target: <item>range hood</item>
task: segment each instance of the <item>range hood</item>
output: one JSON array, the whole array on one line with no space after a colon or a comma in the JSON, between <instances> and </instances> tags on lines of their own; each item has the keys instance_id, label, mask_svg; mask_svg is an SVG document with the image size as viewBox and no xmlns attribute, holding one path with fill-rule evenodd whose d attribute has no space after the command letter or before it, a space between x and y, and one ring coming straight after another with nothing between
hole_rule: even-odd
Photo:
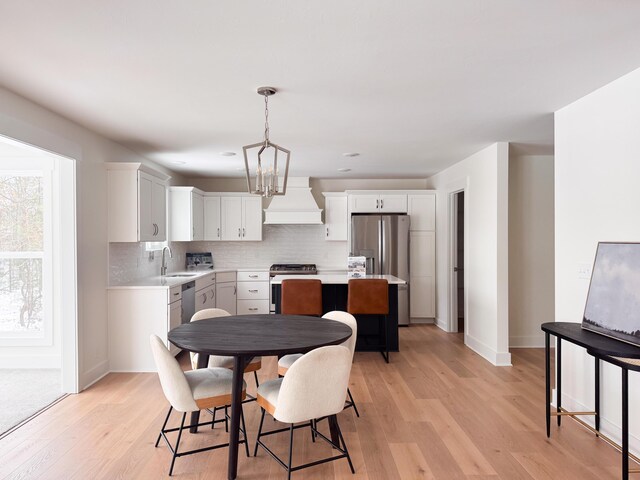
<instances>
[{"instance_id":1,"label":"range hood","mask_svg":"<svg viewBox=\"0 0 640 480\"><path fill-rule=\"evenodd\" d=\"M309 186L309 177L289 177L287 183L286 194L283 196L274 196L269 206L265 211L265 219L264 224L322 224L321 215L322 209L319 208L314 199Z\"/></svg>"}]
</instances>

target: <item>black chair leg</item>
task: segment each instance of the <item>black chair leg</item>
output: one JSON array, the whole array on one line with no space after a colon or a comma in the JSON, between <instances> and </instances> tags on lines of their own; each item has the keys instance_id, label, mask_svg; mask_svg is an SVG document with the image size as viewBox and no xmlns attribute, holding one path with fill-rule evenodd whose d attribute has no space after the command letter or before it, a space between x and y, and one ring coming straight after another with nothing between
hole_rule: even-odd
<instances>
[{"instance_id":1,"label":"black chair leg","mask_svg":"<svg viewBox=\"0 0 640 480\"><path fill-rule=\"evenodd\" d=\"M314 428L314 421L312 420L309 421L310 430L311 434L312 442L315 443L315 439Z\"/></svg>"},{"instance_id":2,"label":"black chair leg","mask_svg":"<svg viewBox=\"0 0 640 480\"><path fill-rule=\"evenodd\" d=\"M355 475L355 470L354 468L345 442L336 416L335 424L337 428L340 442L342 443L342 448L343 448L351 470L353 475L354 473Z\"/></svg>"},{"instance_id":3,"label":"black chair leg","mask_svg":"<svg viewBox=\"0 0 640 480\"><path fill-rule=\"evenodd\" d=\"M351 393L350 389L348 388L347 392L349 397L350 405L348 406L352 406L354 409L355 413L358 418L360 417L357 407Z\"/></svg>"},{"instance_id":4,"label":"black chair leg","mask_svg":"<svg viewBox=\"0 0 640 480\"><path fill-rule=\"evenodd\" d=\"M247 458L251 457L250 456L248 441L247 431L245 421L244 414L241 406L241 414L240 412L242 426L243 434L245 442L245 450Z\"/></svg>"},{"instance_id":5,"label":"black chair leg","mask_svg":"<svg viewBox=\"0 0 640 480\"><path fill-rule=\"evenodd\" d=\"M212 415L213 417L212 422L211 429L214 429L215 427L215 423L217 411L219 407L214 407L214 409Z\"/></svg>"},{"instance_id":6,"label":"black chair leg","mask_svg":"<svg viewBox=\"0 0 640 480\"><path fill-rule=\"evenodd\" d=\"M264 420L266 411L262 408L261 407L262 412L261 415L261 420L260 420L258 432L254 452L254 457L257 456L257 453L263 425Z\"/></svg>"},{"instance_id":7,"label":"black chair leg","mask_svg":"<svg viewBox=\"0 0 640 480\"><path fill-rule=\"evenodd\" d=\"M178 435L175 448L174 450L169 472L169 476L173 475L172 474L176 458L177 458L178 454L179 445L183 429L184 429L184 424L186 417L187 413L183 413L183 414L179 431L178 430Z\"/></svg>"},{"instance_id":8,"label":"black chair leg","mask_svg":"<svg viewBox=\"0 0 640 480\"><path fill-rule=\"evenodd\" d=\"M292 461L293 445L293 441L294 425L290 423L290 437L289 454L287 472L288 474L287 479L290 480L292 471L291 472Z\"/></svg>"},{"instance_id":9,"label":"black chair leg","mask_svg":"<svg viewBox=\"0 0 640 480\"><path fill-rule=\"evenodd\" d=\"M256 387L259 387L260 386L258 378L257 372L258 371L254 370L254 380L255 378Z\"/></svg>"},{"instance_id":10,"label":"black chair leg","mask_svg":"<svg viewBox=\"0 0 640 480\"><path fill-rule=\"evenodd\" d=\"M228 417L229 419L228 412L228 406L226 406L224 407L225 421L225 432L228 433Z\"/></svg>"},{"instance_id":11,"label":"black chair leg","mask_svg":"<svg viewBox=\"0 0 640 480\"><path fill-rule=\"evenodd\" d=\"M156 449L157 448L162 437L162 433L165 429L171 414L173 408L171 405L170 407L166 417L162 427L161 426L161 431L159 435L155 444Z\"/></svg>"}]
</instances>

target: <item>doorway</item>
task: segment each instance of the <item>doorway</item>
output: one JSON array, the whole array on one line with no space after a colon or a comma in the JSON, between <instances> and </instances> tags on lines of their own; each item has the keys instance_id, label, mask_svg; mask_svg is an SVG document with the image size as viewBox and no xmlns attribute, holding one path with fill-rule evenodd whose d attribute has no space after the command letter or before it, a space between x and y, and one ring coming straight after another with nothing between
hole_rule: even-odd
<instances>
[{"instance_id":1,"label":"doorway","mask_svg":"<svg viewBox=\"0 0 640 480\"><path fill-rule=\"evenodd\" d=\"M451 240L450 303L451 314L449 326L451 332L465 333L465 284L464 280L465 248L465 194L464 190L451 192L450 199L450 216L451 220L450 229Z\"/></svg>"}]
</instances>

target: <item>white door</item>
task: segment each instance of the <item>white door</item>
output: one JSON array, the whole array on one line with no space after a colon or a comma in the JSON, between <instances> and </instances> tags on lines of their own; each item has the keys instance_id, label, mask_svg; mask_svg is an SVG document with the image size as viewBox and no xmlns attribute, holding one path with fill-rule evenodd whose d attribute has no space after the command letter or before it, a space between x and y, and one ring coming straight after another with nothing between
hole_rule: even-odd
<instances>
[{"instance_id":1,"label":"white door","mask_svg":"<svg viewBox=\"0 0 640 480\"><path fill-rule=\"evenodd\" d=\"M222 309L226 311L232 315L235 315L237 310L236 299L236 282L228 282L226 283L222 283L216 284L216 307Z\"/></svg>"},{"instance_id":2,"label":"white door","mask_svg":"<svg viewBox=\"0 0 640 480\"><path fill-rule=\"evenodd\" d=\"M243 220L242 231L242 240L247 241L262 241L262 197L258 196L252 196L250 197L242 197L242 216Z\"/></svg>"},{"instance_id":3,"label":"white door","mask_svg":"<svg viewBox=\"0 0 640 480\"><path fill-rule=\"evenodd\" d=\"M407 195L380 195L380 211L390 213L407 213Z\"/></svg>"},{"instance_id":4,"label":"white door","mask_svg":"<svg viewBox=\"0 0 640 480\"><path fill-rule=\"evenodd\" d=\"M351 208L352 213L379 213L379 195L371 194L355 194L349 196L350 200Z\"/></svg>"},{"instance_id":5,"label":"white door","mask_svg":"<svg viewBox=\"0 0 640 480\"><path fill-rule=\"evenodd\" d=\"M153 215L154 204L153 200L154 188L154 178L143 172L138 172L138 224L139 234L138 236L140 241L156 241L156 228L154 224Z\"/></svg>"},{"instance_id":6,"label":"white door","mask_svg":"<svg viewBox=\"0 0 640 480\"><path fill-rule=\"evenodd\" d=\"M347 196L329 196L325 198L325 239L335 241L347 241L347 224L348 220L347 205Z\"/></svg>"},{"instance_id":7,"label":"white door","mask_svg":"<svg viewBox=\"0 0 640 480\"><path fill-rule=\"evenodd\" d=\"M153 182L152 207L152 218L155 225L155 234L152 241L166 241L166 185L161 181L155 178Z\"/></svg>"},{"instance_id":8,"label":"white door","mask_svg":"<svg viewBox=\"0 0 640 480\"><path fill-rule=\"evenodd\" d=\"M192 239L197 241L198 240L204 240L204 204L202 195L193 192L191 193L192 221Z\"/></svg>"},{"instance_id":9,"label":"white door","mask_svg":"<svg viewBox=\"0 0 640 480\"><path fill-rule=\"evenodd\" d=\"M221 240L221 216L220 197L204 196L204 225L203 232L204 240L213 241Z\"/></svg>"},{"instance_id":10,"label":"white door","mask_svg":"<svg viewBox=\"0 0 640 480\"><path fill-rule=\"evenodd\" d=\"M242 197L221 197L221 240L234 240L238 241L242 239Z\"/></svg>"}]
</instances>

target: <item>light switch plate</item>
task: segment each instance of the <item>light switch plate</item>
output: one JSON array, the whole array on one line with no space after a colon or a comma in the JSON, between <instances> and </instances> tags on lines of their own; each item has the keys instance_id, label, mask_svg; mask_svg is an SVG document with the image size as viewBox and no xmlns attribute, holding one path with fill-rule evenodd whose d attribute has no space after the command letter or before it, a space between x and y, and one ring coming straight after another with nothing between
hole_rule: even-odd
<instances>
[{"instance_id":1,"label":"light switch plate","mask_svg":"<svg viewBox=\"0 0 640 480\"><path fill-rule=\"evenodd\" d=\"M577 270L577 275L579 279L590 279L591 277L591 273L592 265L589 263L578 263Z\"/></svg>"}]
</instances>

